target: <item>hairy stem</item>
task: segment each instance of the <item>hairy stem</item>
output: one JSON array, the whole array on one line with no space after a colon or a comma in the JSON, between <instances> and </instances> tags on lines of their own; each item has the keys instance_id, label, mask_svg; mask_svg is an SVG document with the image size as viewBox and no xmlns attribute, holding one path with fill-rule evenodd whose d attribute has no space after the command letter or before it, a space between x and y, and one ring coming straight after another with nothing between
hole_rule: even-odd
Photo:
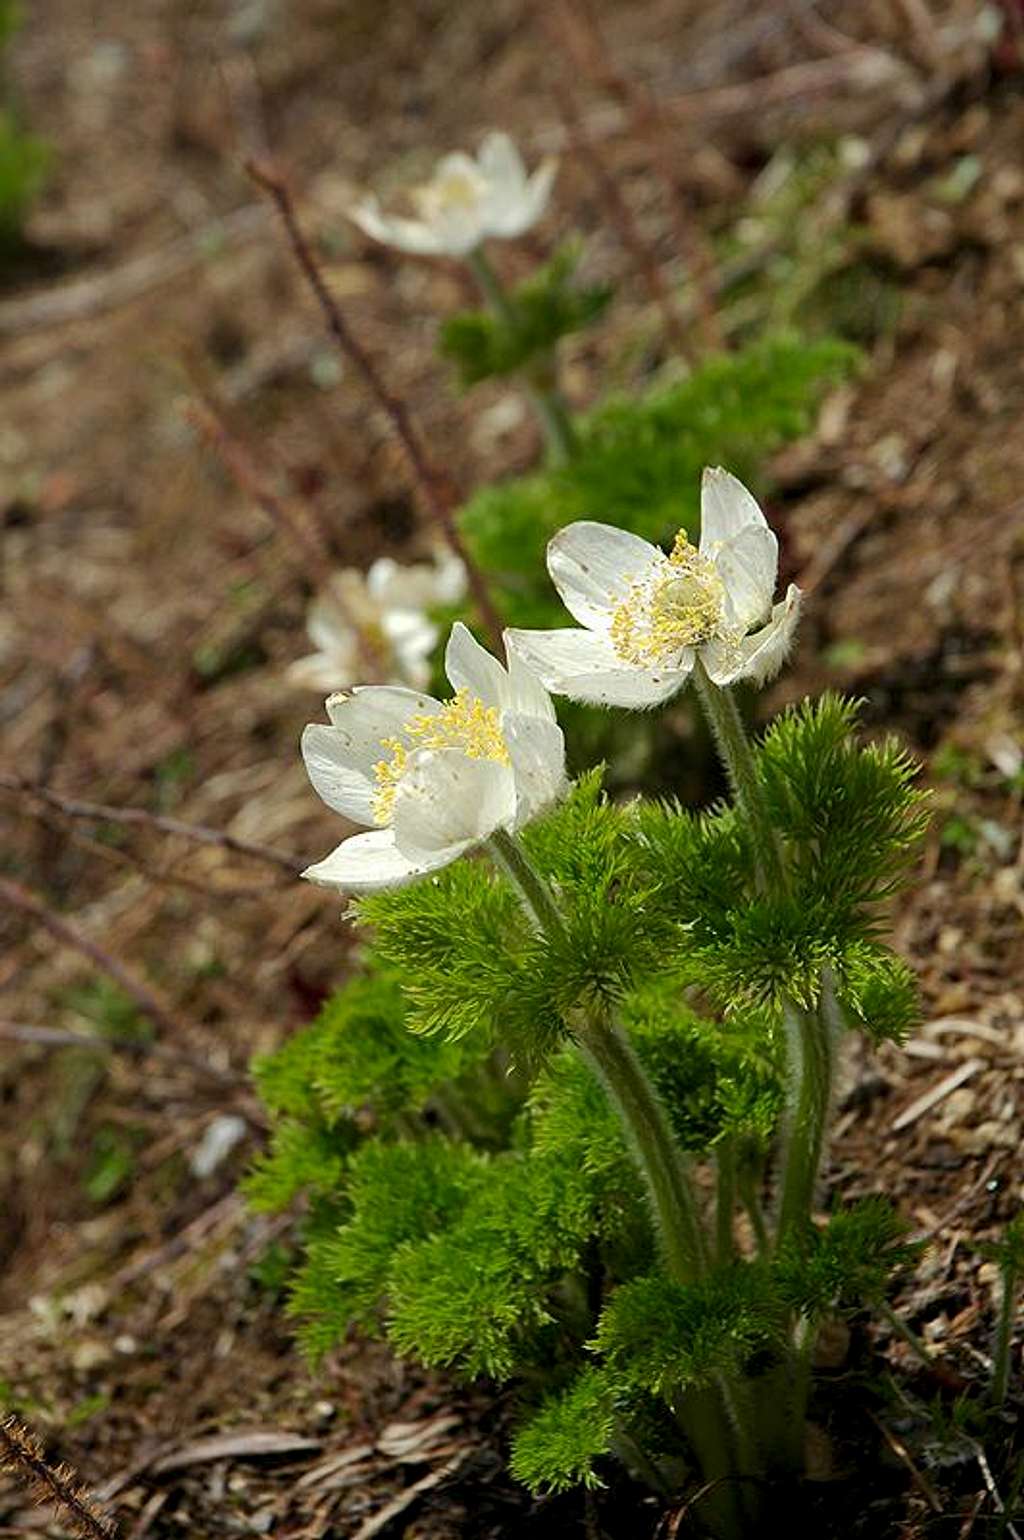
<instances>
[{"instance_id":1,"label":"hairy stem","mask_svg":"<svg viewBox=\"0 0 1024 1540\"><path fill-rule=\"evenodd\" d=\"M549 454L554 462L563 464L573 457L578 447L570 417L556 380L553 349L548 349L525 374L526 390L544 435ZM501 324L511 332L515 329L516 319L515 309L497 273L480 246L467 254L466 262L487 302Z\"/></svg>"},{"instance_id":2,"label":"hairy stem","mask_svg":"<svg viewBox=\"0 0 1024 1540\"><path fill-rule=\"evenodd\" d=\"M997 1406L1004 1405L1008 1392L1010 1365L1012 1330L1017 1279L1016 1269L1005 1262L1002 1268L1002 1294L993 1347L992 1399Z\"/></svg>"},{"instance_id":3,"label":"hairy stem","mask_svg":"<svg viewBox=\"0 0 1024 1540\"><path fill-rule=\"evenodd\" d=\"M824 969L818 1007L807 1011L786 1001L783 1011L789 1057L789 1097L783 1137L781 1192L776 1231L776 1245L780 1248L787 1239L803 1237L810 1221L822 1157L831 1102L834 1067L834 1029L836 1010L833 982L830 969Z\"/></svg>"},{"instance_id":4,"label":"hairy stem","mask_svg":"<svg viewBox=\"0 0 1024 1540\"><path fill-rule=\"evenodd\" d=\"M593 1012L577 1031L577 1041L586 1060L598 1074L623 1124L649 1191L668 1270L678 1282L690 1282L706 1273L709 1262L707 1243L686 1165L673 1136L665 1109L626 1035L601 1012Z\"/></svg>"},{"instance_id":5,"label":"hairy stem","mask_svg":"<svg viewBox=\"0 0 1024 1540\"><path fill-rule=\"evenodd\" d=\"M582 1054L601 1081L621 1121L650 1194L655 1219L669 1271L680 1282L689 1282L705 1273L709 1260L708 1249L685 1161L675 1141L666 1111L625 1033L610 1020L607 1012L599 1009L586 1013L574 1026L574 1036ZM564 937L565 923L547 884L533 866L517 840L505 830L497 830L488 841L492 853L518 888L525 906L541 931L553 939Z\"/></svg>"},{"instance_id":6,"label":"hairy stem","mask_svg":"<svg viewBox=\"0 0 1024 1540\"><path fill-rule=\"evenodd\" d=\"M781 843L771 820L748 737L732 691L713 685L698 653L694 667L693 678L737 802L745 818L752 838L759 886L764 891L782 892L785 887L785 869Z\"/></svg>"},{"instance_id":7,"label":"hairy stem","mask_svg":"<svg viewBox=\"0 0 1024 1540\"><path fill-rule=\"evenodd\" d=\"M716 1261L718 1266L725 1266L734 1260L735 1248L733 1221L737 1190L737 1155L734 1141L727 1137L715 1147L715 1156L717 1179L715 1216L716 1234Z\"/></svg>"}]
</instances>

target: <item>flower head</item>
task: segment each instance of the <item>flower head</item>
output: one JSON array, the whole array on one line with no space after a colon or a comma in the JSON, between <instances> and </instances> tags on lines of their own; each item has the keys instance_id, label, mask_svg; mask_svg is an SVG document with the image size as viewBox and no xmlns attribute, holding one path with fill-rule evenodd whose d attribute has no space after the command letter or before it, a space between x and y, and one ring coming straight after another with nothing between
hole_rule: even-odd
<instances>
[{"instance_id":1,"label":"flower head","mask_svg":"<svg viewBox=\"0 0 1024 1540\"><path fill-rule=\"evenodd\" d=\"M460 622L453 627L446 652L446 671L456 693L446 703L404 688L367 686L327 699L330 725L308 725L302 736L302 753L313 786L329 807L368 829L351 837L302 874L312 881L353 893L400 885L447 864L500 829L515 830L560 796L565 786L564 743L548 693L521 660L510 653L507 670L482 648Z\"/></svg>"},{"instance_id":2,"label":"flower head","mask_svg":"<svg viewBox=\"0 0 1024 1540\"><path fill-rule=\"evenodd\" d=\"M509 632L509 643L552 691L583 702L643 709L664 702L684 685L698 656L712 682L723 687L743 677L762 684L779 670L791 643L798 618L800 590L791 584L783 601L773 605L778 566L778 543L755 499L736 477L721 469L707 469L702 482L700 544L695 548L681 531L670 556L633 533L586 520L566 526L548 545L548 568L565 605L583 629Z\"/></svg>"},{"instance_id":3,"label":"flower head","mask_svg":"<svg viewBox=\"0 0 1024 1540\"><path fill-rule=\"evenodd\" d=\"M547 204L556 170L556 162L548 158L529 176L514 142L505 133L493 132L485 137L475 160L461 151L439 160L430 181L410 191L419 218L384 215L376 198L371 196L350 210L352 219L369 237L411 254L465 257L488 237L514 239L535 224Z\"/></svg>"},{"instance_id":4,"label":"flower head","mask_svg":"<svg viewBox=\"0 0 1024 1540\"><path fill-rule=\"evenodd\" d=\"M430 676L429 659L438 638L438 629L425 613L432 605L456 602L465 593L465 569L459 557L439 551L433 561L403 566L386 556L375 561L365 575L352 568L337 572L308 608L307 631L317 651L296 661L288 669L288 678L297 685L325 692L341 689L371 669L381 682L396 682L422 689Z\"/></svg>"}]
</instances>

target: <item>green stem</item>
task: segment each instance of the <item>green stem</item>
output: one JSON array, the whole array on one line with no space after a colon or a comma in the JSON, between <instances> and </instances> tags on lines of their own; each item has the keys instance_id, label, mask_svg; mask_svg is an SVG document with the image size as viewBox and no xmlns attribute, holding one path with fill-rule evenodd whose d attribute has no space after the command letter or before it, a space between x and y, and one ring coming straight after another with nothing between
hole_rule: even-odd
<instances>
[{"instance_id":1,"label":"green stem","mask_svg":"<svg viewBox=\"0 0 1024 1540\"><path fill-rule=\"evenodd\" d=\"M734 1141L727 1137L715 1147L717 1179L715 1221L716 1225L716 1262L718 1266L726 1266L733 1261L735 1254L733 1223L737 1186L737 1161Z\"/></svg>"},{"instance_id":2,"label":"green stem","mask_svg":"<svg viewBox=\"0 0 1024 1540\"><path fill-rule=\"evenodd\" d=\"M549 936L562 936L565 930L563 918L547 884L533 866L519 842L506 830L499 828L493 832L488 841L490 851L518 889L527 910L539 929Z\"/></svg>"},{"instance_id":3,"label":"green stem","mask_svg":"<svg viewBox=\"0 0 1024 1540\"><path fill-rule=\"evenodd\" d=\"M794 1235L800 1240L806 1233L812 1215L814 1196L824 1149L826 1129L831 1103L834 1062L834 990L830 970L824 969L819 1004L814 1010L804 1010L787 1001L782 1008L789 1055L789 1098L783 1140L782 1167L782 1190L776 1230L777 1247Z\"/></svg>"},{"instance_id":4,"label":"green stem","mask_svg":"<svg viewBox=\"0 0 1024 1540\"><path fill-rule=\"evenodd\" d=\"M933 1370L936 1362L920 1338L894 1310L886 1300L880 1300L874 1307L891 1328L907 1345L916 1358L929 1370Z\"/></svg>"},{"instance_id":5,"label":"green stem","mask_svg":"<svg viewBox=\"0 0 1024 1540\"><path fill-rule=\"evenodd\" d=\"M741 1167L738 1179L740 1199L750 1220L760 1256L767 1257L771 1250L771 1243L763 1208L757 1188L757 1177L753 1170Z\"/></svg>"},{"instance_id":6,"label":"green stem","mask_svg":"<svg viewBox=\"0 0 1024 1540\"><path fill-rule=\"evenodd\" d=\"M1017 1278L1015 1269L1004 1262L1002 1270L1002 1295L993 1348L993 1364L992 1397L997 1406L1003 1406L1008 1392L1011 1350L1012 1329Z\"/></svg>"},{"instance_id":7,"label":"green stem","mask_svg":"<svg viewBox=\"0 0 1024 1540\"><path fill-rule=\"evenodd\" d=\"M549 453L554 462L564 464L575 455L578 443L564 399L557 385L553 349L547 349L526 373L526 391L543 431ZM517 322L516 311L497 273L480 246L467 254L466 261L483 295L499 322L510 332L515 330Z\"/></svg>"},{"instance_id":8,"label":"green stem","mask_svg":"<svg viewBox=\"0 0 1024 1540\"><path fill-rule=\"evenodd\" d=\"M709 1263L708 1248L685 1161L677 1147L664 1106L648 1078L627 1036L602 1013L594 1013L577 1030L577 1040L585 1058L601 1079L625 1129L649 1191L669 1273L680 1283L690 1282L706 1273Z\"/></svg>"},{"instance_id":9,"label":"green stem","mask_svg":"<svg viewBox=\"0 0 1024 1540\"><path fill-rule=\"evenodd\" d=\"M626 1035L603 1012L595 1011L575 1025L575 1038L581 1053L601 1080L622 1123L647 1186L669 1271L678 1281L686 1282L702 1275L708 1264L708 1249L685 1161L677 1146L666 1111ZM553 939L565 938L564 920L548 887L515 838L503 829L490 836L489 847L518 889L528 911L541 931Z\"/></svg>"},{"instance_id":10,"label":"green stem","mask_svg":"<svg viewBox=\"0 0 1024 1540\"><path fill-rule=\"evenodd\" d=\"M698 652L692 676L727 773L737 802L745 818L752 837L759 886L762 891L784 892L785 887L785 871L782 847L777 833L773 826L758 774L754 757L734 696L730 690L713 685Z\"/></svg>"}]
</instances>

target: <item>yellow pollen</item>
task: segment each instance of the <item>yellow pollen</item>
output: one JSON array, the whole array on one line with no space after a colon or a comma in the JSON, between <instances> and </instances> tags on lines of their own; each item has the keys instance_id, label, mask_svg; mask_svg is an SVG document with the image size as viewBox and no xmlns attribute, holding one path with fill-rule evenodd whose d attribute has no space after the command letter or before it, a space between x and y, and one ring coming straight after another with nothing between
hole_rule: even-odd
<instances>
[{"instance_id":1,"label":"yellow pollen","mask_svg":"<svg viewBox=\"0 0 1024 1540\"><path fill-rule=\"evenodd\" d=\"M480 181L464 172L453 172L413 190L412 196L422 216L429 221L447 212L465 212L473 209L480 200L482 189Z\"/></svg>"},{"instance_id":2,"label":"yellow pollen","mask_svg":"<svg viewBox=\"0 0 1024 1540\"><path fill-rule=\"evenodd\" d=\"M496 707L487 705L463 688L436 713L417 713L405 723L402 738L383 739L380 746L390 755L373 765L376 784L373 805L374 820L381 827L391 822L397 789L408 766L410 755L419 749L457 749L470 758L490 760L505 765L510 763L509 752L501 730L499 713Z\"/></svg>"},{"instance_id":3,"label":"yellow pollen","mask_svg":"<svg viewBox=\"0 0 1024 1540\"><path fill-rule=\"evenodd\" d=\"M633 582L626 596L613 613L609 636L620 659L641 668L670 664L682 649L706 641L717 632L723 616L724 594L723 584L712 562L691 545L684 531L678 532L671 555L661 560L654 576L647 574Z\"/></svg>"}]
</instances>

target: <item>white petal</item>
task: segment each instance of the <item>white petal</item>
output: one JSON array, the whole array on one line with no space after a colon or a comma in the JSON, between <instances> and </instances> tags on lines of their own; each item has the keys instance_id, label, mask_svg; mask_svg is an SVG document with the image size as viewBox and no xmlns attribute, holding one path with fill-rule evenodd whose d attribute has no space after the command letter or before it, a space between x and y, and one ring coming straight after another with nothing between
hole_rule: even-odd
<instances>
[{"instance_id":1,"label":"white petal","mask_svg":"<svg viewBox=\"0 0 1024 1540\"><path fill-rule=\"evenodd\" d=\"M373 766L383 757L382 740L394 737L403 738L406 724L412 716L435 713L441 709L440 703L423 693L397 686L362 686L349 693L339 693L327 699L326 708L337 738L339 758L351 767L362 771L368 777L372 777Z\"/></svg>"},{"instance_id":2,"label":"white petal","mask_svg":"<svg viewBox=\"0 0 1024 1540\"><path fill-rule=\"evenodd\" d=\"M398 848L413 860L441 855L448 860L489 836L497 827L511 824L516 812L515 780L509 766L487 759L472 759L458 750L420 750L410 758L409 768L403 774L395 796L392 826Z\"/></svg>"},{"instance_id":3,"label":"white petal","mask_svg":"<svg viewBox=\"0 0 1024 1540\"><path fill-rule=\"evenodd\" d=\"M509 633L510 651L523 657L550 691L584 703L641 709L661 704L683 686L693 666L693 651L686 648L673 668L640 669L622 662L606 636L593 632L567 628L553 631L513 631Z\"/></svg>"},{"instance_id":4,"label":"white petal","mask_svg":"<svg viewBox=\"0 0 1024 1540\"><path fill-rule=\"evenodd\" d=\"M654 546L634 534L606 524L580 520L563 528L549 543L547 554L548 570L568 610L582 625L604 630L609 625L611 613L624 598L635 580L657 564L661 555Z\"/></svg>"},{"instance_id":5,"label":"white petal","mask_svg":"<svg viewBox=\"0 0 1024 1540\"><path fill-rule=\"evenodd\" d=\"M512 632L506 631L503 636L508 664L508 688L507 711L552 722L556 720L554 705L548 692L537 673L528 663L523 655L516 651L511 641Z\"/></svg>"},{"instance_id":6,"label":"white petal","mask_svg":"<svg viewBox=\"0 0 1024 1540\"><path fill-rule=\"evenodd\" d=\"M479 170L487 180L491 191L509 200L522 198L527 185L526 169L521 156L514 142L506 132L494 131L485 136L478 151L477 162Z\"/></svg>"},{"instance_id":7,"label":"white petal","mask_svg":"<svg viewBox=\"0 0 1024 1540\"><path fill-rule=\"evenodd\" d=\"M349 217L371 238L410 254L427 255L439 255L444 248L437 232L429 225L423 221L383 215L375 197L349 209Z\"/></svg>"},{"instance_id":8,"label":"white petal","mask_svg":"<svg viewBox=\"0 0 1024 1540\"><path fill-rule=\"evenodd\" d=\"M286 672L289 682L299 688L314 690L322 696L342 690L351 683L358 669L355 658L334 653L318 652L300 658L289 665Z\"/></svg>"},{"instance_id":9,"label":"white petal","mask_svg":"<svg viewBox=\"0 0 1024 1540\"><path fill-rule=\"evenodd\" d=\"M466 592L466 572L465 565L460 557L451 552L442 550L435 558L434 592L431 599L435 603L454 603L460 600Z\"/></svg>"},{"instance_id":10,"label":"white petal","mask_svg":"<svg viewBox=\"0 0 1024 1540\"><path fill-rule=\"evenodd\" d=\"M511 760L517 800L516 806L515 827L520 827L560 797L566 789L565 746L562 731L554 721L541 720L534 716L512 715L504 717L502 725Z\"/></svg>"},{"instance_id":11,"label":"white petal","mask_svg":"<svg viewBox=\"0 0 1024 1540\"><path fill-rule=\"evenodd\" d=\"M374 782L364 769L354 767L346 754L337 728L311 723L302 732L301 749L307 772L314 788L326 805L357 823L368 825L373 823L373 805Z\"/></svg>"},{"instance_id":12,"label":"white petal","mask_svg":"<svg viewBox=\"0 0 1024 1540\"><path fill-rule=\"evenodd\" d=\"M744 630L761 623L770 612L778 572L778 545L776 537L767 525L749 525L713 550L711 559L723 583L727 621Z\"/></svg>"},{"instance_id":13,"label":"white petal","mask_svg":"<svg viewBox=\"0 0 1024 1540\"><path fill-rule=\"evenodd\" d=\"M756 500L739 479L720 467L707 467L703 473L701 491L701 533L699 549L703 555L713 555L713 546L731 539L743 529L751 525L767 527L765 517Z\"/></svg>"},{"instance_id":14,"label":"white petal","mask_svg":"<svg viewBox=\"0 0 1024 1540\"><path fill-rule=\"evenodd\" d=\"M509 236L522 234L539 220L548 203L558 167L557 159L550 157L543 161L530 178L520 210L519 218L514 229L509 231Z\"/></svg>"},{"instance_id":15,"label":"white petal","mask_svg":"<svg viewBox=\"0 0 1024 1540\"><path fill-rule=\"evenodd\" d=\"M355 894L404 885L427 872L445 864L444 858L414 861L397 850L392 829L379 829L355 835L344 841L321 861L305 869L303 877L316 884Z\"/></svg>"},{"instance_id":16,"label":"white petal","mask_svg":"<svg viewBox=\"0 0 1024 1540\"><path fill-rule=\"evenodd\" d=\"M506 672L497 661L473 636L463 622L456 622L452 628L446 648L445 667L447 677L455 690L464 689L487 705L501 709L507 702L509 686Z\"/></svg>"},{"instance_id":17,"label":"white petal","mask_svg":"<svg viewBox=\"0 0 1024 1540\"><path fill-rule=\"evenodd\" d=\"M706 644L701 653L703 663L713 683L723 687L741 678L749 679L756 684L762 684L774 676L781 667L792 643L798 621L801 592L795 585L790 585L785 599L774 607L771 618L762 629L733 643L713 641Z\"/></svg>"}]
</instances>

